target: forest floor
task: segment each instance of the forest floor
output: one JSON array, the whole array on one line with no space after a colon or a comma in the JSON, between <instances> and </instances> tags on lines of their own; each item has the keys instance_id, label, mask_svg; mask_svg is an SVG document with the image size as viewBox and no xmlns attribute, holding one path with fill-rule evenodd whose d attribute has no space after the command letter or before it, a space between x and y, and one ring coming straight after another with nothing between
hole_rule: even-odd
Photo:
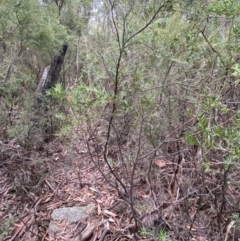
<instances>
[{"instance_id":1,"label":"forest floor","mask_svg":"<svg viewBox=\"0 0 240 241\"><path fill-rule=\"evenodd\" d=\"M92 222L102 224L92 235L92 240L98 240L103 234L103 230L107 236L106 225L109 226L108 231L110 236L103 240L131 240L134 236L130 233L130 229L134 227L129 206L123 200L119 199L117 191L106 182L100 172L89 159L88 155L84 153L73 155L59 142L52 143L45 150L31 152L22 150L16 143L10 142L5 146L4 155L1 164L0 173L1 177L0 182L1 187L0 192L1 196L0 213L1 219L0 240L22 240L27 241L45 240L70 240L69 236L71 232L71 238L77 235L86 224ZM95 211L81 224L77 224L77 229L64 231L55 235L54 239L48 234L52 211L57 208L63 207L80 206L85 206L91 203L95 203ZM102 170L110 182L112 180L104 166L104 164Z\"/></svg>"},{"instance_id":2,"label":"forest floor","mask_svg":"<svg viewBox=\"0 0 240 241\"><path fill-rule=\"evenodd\" d=\"M106 180L91 160L87 152L77 150L77 148L70 148L58 141L53 141L40 150L27 151L22 149L13 141L5 144L1 154L0 177L0 193L1 197L0 210L0 240L9 241L19 240L23 241L54 240L81 240L80 238L74 239L87 226L95 225L87 240L114 240L118 241L131 240L157 240L161 241L174 240L195 240L199 241L210 240L222 240L207 238L211 235L209 225L211 219L216 219L215 214L209 214L209 209L206 202L205 210L197 210L197 198L191 204L190 218L194 219L193 226L183 222L184 216L180 210L181 204L184 199L177 200L178 192L172 194L165 183L172 178L172 166L167 162L156 162L155 169L159 174L152 184L158 192L154 194L150 191L146 178L139 168L137 177L134 181L134 205L138 212L138 216L143 226L150 229L140 228L135 232L135 225L130 206L112 185L114 180L105 163L99 163ZM85 206L94 202L95 208L86 219L67 229L63 227L62 231L53 237L49 235L49 224L53 210L62 207ZM223 240L227 241L231 227L228 225ZM156 220L161 227L162 232L155 232ZM183 237L176 237L176 233ZM157 204L156 199L162 202ZM173 231L171 224L175 226ZM187 182L191 181L190 176ZM123 183L128 187L128 183Z\"/></svg>"}]
</instances>

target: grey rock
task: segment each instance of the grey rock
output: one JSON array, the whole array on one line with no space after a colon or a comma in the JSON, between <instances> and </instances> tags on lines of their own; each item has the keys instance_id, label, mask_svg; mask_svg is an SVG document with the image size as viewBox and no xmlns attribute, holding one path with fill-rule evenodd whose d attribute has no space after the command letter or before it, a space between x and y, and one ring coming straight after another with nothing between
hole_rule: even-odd
<instances>
[{"instance_id":1,"label":"grey rock","mask_svg":"<svg viewBox=\"0 0 240 241\"><path fill-rule=\"evenodd\" d=\"M53 220L58 221L65 220L63 221L77 222L86 217L94 208L94 204L92 203L84 207L65 207L56 209L52 212L51 216Z\"/></svg>"},{"instance_id":2,"label":"grey rock","mask_svg":"<svg viewBox=\"0 0 240 241\"><path fill-rule=\"evenodd\" d=\"M77 232L75 233L76 226L76 223L83 221L84 224L84 219L95 209L95 205L91 202L89 205L82 207L65 207L56 209L52 212L51 216L52 220L49 224L49 230L48 228L49 234L49 241L62 240L75 241L79 240L78 235L80 234ZM75 234L74 236L73 234L74 232Z\"/></svg>"}]
</instances>

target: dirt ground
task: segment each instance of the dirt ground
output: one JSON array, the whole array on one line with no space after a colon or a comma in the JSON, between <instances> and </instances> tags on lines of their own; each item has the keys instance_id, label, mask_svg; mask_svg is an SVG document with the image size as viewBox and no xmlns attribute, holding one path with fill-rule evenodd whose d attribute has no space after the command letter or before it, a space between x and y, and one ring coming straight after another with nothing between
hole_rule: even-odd
<instances>
[{"instance_id":1,"label":"dirt ground","mask_svg":"<svg viewBox=\"0 0 240 241\"><path fill-rule=\"evenodd\" d=\"M183 171L180 174L178 187L171 182L174 176L174 166L172 162L160 160L156 161L154 167L154 178L151 183L154 193L150 190L148 181L141 171L141 167L137 170L138 174L134 180L134 206L137 212L136 216L142 226L136 226L127 195L120 193L114 187L115 181L106 164L98 160L99 169L94 164L85 150L78 150L78 147L72 148L58 141L54 141L41 148L28 151L23 149L13 141L2 145L0 160L0 192L1 196L0 211L0 240L8 241L71 240L97 240L101 241L106 240L161 240L190 240L194 241L215 240L237 240L238 231L234 227L234 222L228 222L221 233L217 233L215 225L217 217L214 207L210 206L209 195L199 204L199 186L194 189L191 181L193 176L191 163L186 160L182 167ZM87 218L78 223L71 224L59 223L62 227L61 231L53 236L49 234L49 224L51 220L51 214L54 209L62 207L85 206L94 203L94 208L89 214ZM129 189L129 184L123 179L124 185ZM218 180L210 179L211 185ZM181 192L188 193L181 196Z\"/></svg>"}]
</instances>

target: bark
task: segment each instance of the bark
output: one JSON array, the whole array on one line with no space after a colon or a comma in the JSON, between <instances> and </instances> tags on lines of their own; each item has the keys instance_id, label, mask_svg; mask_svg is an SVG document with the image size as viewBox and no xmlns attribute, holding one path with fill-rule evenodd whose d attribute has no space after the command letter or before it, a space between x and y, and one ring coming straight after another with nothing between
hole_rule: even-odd
<instances>
[{"instance_id":1,"label":"bark","mask_svg":"<svg viewBox=\"0 0 240 241\"><path fill-rule=\"evenodd\" d=\"M36 105L38 106L42 103L42 99L46 94L46 92L55 86L58 80L61 69L68 46L67 45L63 45L63 47L59 54L55 56L51 64L46 67L45 68L43 72L42 76L39 82L35 95Z\"/></svg>"},{"instance_id":2,"label":"bark","mask_svg":"<svg viewBox=\"0 0 240 241\"><path fill-rule=\"evenodd\" d=\"M63 45L62 49L54 58L50 65L46 66L43 72L36 91L35 94L35 99L34 103L35 115L33 120L35 128L39 130L43 133L43 138L44 142L48 142L52 137L57 128L58 124L54 121L52 113L51 108L47 100L48 96L46 96L47 91L56 86L59 76L64 59L67 49L68 45Z\"/></svg>"}]
</instances>

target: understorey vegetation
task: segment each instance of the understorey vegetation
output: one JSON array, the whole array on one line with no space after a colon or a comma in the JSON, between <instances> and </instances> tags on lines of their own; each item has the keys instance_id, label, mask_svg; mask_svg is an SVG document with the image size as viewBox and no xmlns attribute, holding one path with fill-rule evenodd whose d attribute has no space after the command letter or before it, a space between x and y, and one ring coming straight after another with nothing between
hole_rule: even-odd
<instances>
[{"instance_id":1,"label":"understorey vegetation","mask_svg":"<svg viewBox=\"0 0 240 241\"><path fill-rule=\"evenodd\" d=\"M31 240L50 240L47 231L49 220L44 213L52 212L50 204L46 209L46 203L51 201L59 206L61 201L67 206L79 205L88 200L74 198L66 204L66 198L59 193L64 182L64 173L74 164L75 171L89 169L89 178L93 183L86 184L80 174L78 189L83 190L87 186L96 196L94 200L99 205L94 218L99 219L103 209L108 209L115 215L104 240L240 240L240 51L239 47L240 31L240 2L236 0L178 0L123 0L82 0L34 0L24 1L10 0L0 3L0 181L2 185L0 211L0 240L27 240L25 234L30 232ZM100 198L99 185L106 186L105 192L114 199L108 207ZM57 168L62 177L61 182L53 188L50 177ZM55 83L41 93L41 104L37 96L43 80ZM122 210L115 209L119 202L125 204ZM93 175L100 178L101 182L94 183ZM103 240L93 234L90 240ZM34 212L35 218L26 218Z\"/></svg>"}]
</instances>

